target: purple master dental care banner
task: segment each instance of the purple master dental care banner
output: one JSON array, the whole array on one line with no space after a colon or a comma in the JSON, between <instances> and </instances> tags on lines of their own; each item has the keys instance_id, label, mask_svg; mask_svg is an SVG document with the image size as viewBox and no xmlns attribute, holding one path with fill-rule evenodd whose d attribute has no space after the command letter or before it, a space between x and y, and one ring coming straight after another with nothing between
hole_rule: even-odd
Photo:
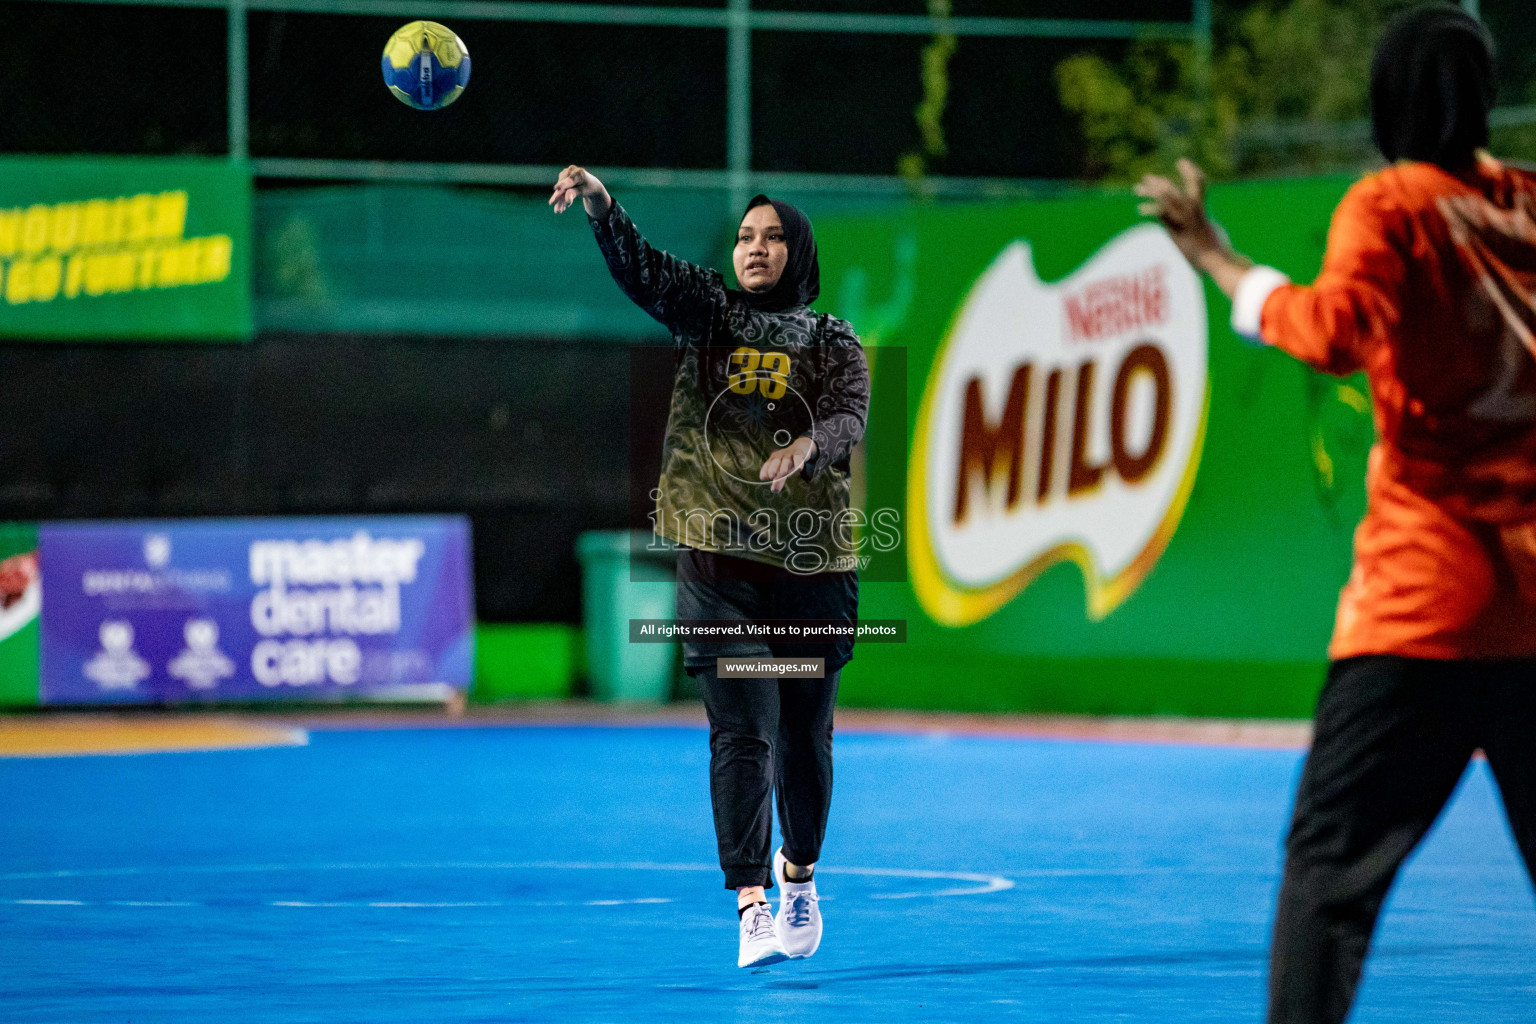
<instances>
[{"instance_id":1,"label":"purple master dental care banner","mask_svg":"<svg viewBox=\"0 0 1536 1024\"><path fill-rule=\"evenodd\" d=\"M42 586L40 699L46 705L230 700L448 697L449 689L466 690L471 682L474 629L468 523L462 517L370 517L144 521L43 524L38 531Z\"/></svg>"}]
</instances>

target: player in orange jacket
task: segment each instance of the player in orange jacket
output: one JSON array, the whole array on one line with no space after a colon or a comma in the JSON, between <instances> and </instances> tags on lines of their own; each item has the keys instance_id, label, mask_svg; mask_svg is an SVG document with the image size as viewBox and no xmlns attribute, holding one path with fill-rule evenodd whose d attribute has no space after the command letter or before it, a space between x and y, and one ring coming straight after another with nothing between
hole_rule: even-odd
<instances>
[{"instance_id":1,"label":"player in orange jacket","mask_svg":"<svg viewBox=\"0 0 1536 1024\"><path fill-rule=\"evenodd\" d=\"M1298 787L1270 958L1270 1022L1341 1022L1350 1008L1377 915L1400 864L1429 829L1478 747L1486 752L1527 868L1536 869L1536 495L1536 177L1493 160L1485 151L1495 83L1491 42L1480 23L1448 4L1412 9L1387 26L1372 62L1371 99L1375 138L1390 166L1352 186L1334 214L1322 272L1310 287L1238 255L1205 215L1201 172L1182 160L1179 183L1149 175L1136 189L1194 266L1209 274L1232 299L1235 331L1335 375L1364 371L1370 381L1377 439L1367 469L1368 510L1356 533L1354 569L1341 594L1330 651L1331 667L1316 710L1315 737Z\"/></svg>"}]
</instances>

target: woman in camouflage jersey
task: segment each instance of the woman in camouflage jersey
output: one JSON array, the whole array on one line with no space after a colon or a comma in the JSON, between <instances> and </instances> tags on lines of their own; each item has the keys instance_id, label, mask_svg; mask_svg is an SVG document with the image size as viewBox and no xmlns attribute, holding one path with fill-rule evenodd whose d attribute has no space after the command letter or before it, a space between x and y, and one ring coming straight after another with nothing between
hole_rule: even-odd
<instances>
[{"instance_id":1,"label":"woman in camouflage jersey","mask_svg":"<svg viewBox=\"0 0 1536 1024\"><path fill-rule=\"evenodd\" d=\"M678 618L682 620L812 620L847 624L850 633L834 642L796 643L750 638L708 643L684 641L685 665L700 683L710 723L712 804L725 886L737 892L740 927L739 966L748 967L814 954L823 932L813 875L825 832L832 785L832 725L839 670L850 660L857 607L857 534L862 518L849 502L849 455L864 433L870 380L862 348L850 324L808 308L819 292L819 270L811 224L795 207L759 195L750 202L738 229L732 260L740 289L726 289L721 273L688 263L650 246L597 178L574 164L559 175L550 203L560 213L580 198L611 273L625 294L674 334L678 359L654 518L656 533L678 543ZM723 657L824 658L824 678L719 678L716 659ZM769 861L775 792L784 845ZM776 881L783 887L779 912L771 915L764 894Z\"/></svg>"}]
</instances>

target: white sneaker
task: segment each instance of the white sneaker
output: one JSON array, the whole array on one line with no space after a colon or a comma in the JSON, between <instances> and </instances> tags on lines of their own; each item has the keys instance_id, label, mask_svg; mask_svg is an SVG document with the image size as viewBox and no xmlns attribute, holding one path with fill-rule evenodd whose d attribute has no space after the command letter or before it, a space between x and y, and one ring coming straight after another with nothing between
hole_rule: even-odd
<instances>
[{"instance_id":1,"label":"white sneaker","mask_svg":"<svg viewBox=\"0 0 1536 1024\"><path fill-rule=\"evenodd\" d=\"M766 903L755 903L747 908L740 918L740 939L738 967L749 968L778 963L788 959L788 954L777 933L773 915Z\"/></svg>"},{"instance_id":2,"label":"white sneaker","mask_svg":"<svg viewBox=\"0 0 1536 1024\"><path fill-rule=\"evenodd\" d=\"M781 887L781 898L775 921L777 932L788 955L796 959L809 957L817 951L822 937L823 923L814 879L801 883L789 881L785 876L785 860L781 849L775 853L774 868L775 880Z\"/></svg>"}]
</instances>

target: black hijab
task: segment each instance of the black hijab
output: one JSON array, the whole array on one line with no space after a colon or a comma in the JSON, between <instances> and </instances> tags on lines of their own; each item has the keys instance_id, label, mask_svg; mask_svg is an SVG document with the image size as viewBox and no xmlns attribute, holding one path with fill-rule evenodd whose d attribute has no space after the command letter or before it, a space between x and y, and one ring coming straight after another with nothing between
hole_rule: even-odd
<instances>
[{"instance_id":1,"label":"black hijab","mask_svg":"<svg viewBox=\"0 0 1536 1024\"><path fill-rule=\"evenodd\" d=\"M806 216L793 205L758 194L752 198L742 216L761 205L771 204L779 215L784 231L788 258L778 282L768 292L753 292L742 289L733 292L747 305L766 312L779 312L800 305L808 305L819 296L819 265L812 227Z\"/></svg>"},{"instance_id":2,"label":"black hijab","mask_svg":"<svg viewBox=\"0 0 1536 1024\"><path fill-rule=\"evenodd\" d=\"M1452 171L1466 168L1475 161L1475 150L1488 144L1488 118L1496 93L1492 41L1482 24L1456 7L1438 3L1409 10L1390 21L1377 44L1371 72L1371 102L1374 140L1388 161L1402 159L1431 162Z\"/></svg>"}]
</instances>

